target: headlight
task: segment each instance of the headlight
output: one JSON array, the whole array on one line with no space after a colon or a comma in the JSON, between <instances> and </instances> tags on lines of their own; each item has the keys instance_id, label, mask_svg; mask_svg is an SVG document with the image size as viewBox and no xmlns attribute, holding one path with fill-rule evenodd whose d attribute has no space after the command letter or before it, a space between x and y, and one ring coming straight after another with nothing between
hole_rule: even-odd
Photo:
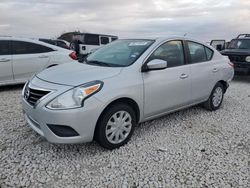
<instances>
[{"instance_id":1,"label":"headlight","mask_svg":"<svg viewBox=\"0 0 250 188\"><path fill-rule=\"evenodd\" d=\"M245 60L247 61L245 62L250 62L250 56L247 56Z\"/></svg>"},{"instance_id":2,"label":"headlight","mask_svg":"<svg viewBox=\"0 0 250 188\"><path fill-rule=\"evenodd\" d=\"M93 81L74 88L69 90L62 94L57 97L50 102L46 107L50 109L69 109L82 107L83 105L84 100L101 90L102 86L103 86L103 82L99 81Z\"/></svg>"},{"instance_id":3,"label":"headlight","mask_svg":"<svg viewBox=\"0 0 250 188\"><path fill-rule=\"evenodd\" d=\"M22 90L22 95L23 97L25 92L27 85L28 87L29 81L29 80L27 81L26 82Z\"/></svg>"}]
</instances>

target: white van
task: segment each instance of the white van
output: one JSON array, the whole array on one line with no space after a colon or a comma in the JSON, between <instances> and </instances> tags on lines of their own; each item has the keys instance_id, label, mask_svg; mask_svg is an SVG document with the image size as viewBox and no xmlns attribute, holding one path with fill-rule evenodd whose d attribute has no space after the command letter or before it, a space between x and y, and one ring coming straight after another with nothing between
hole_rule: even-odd
<instances>
[{"instance_id":1,"label":"white van","mask_svg":"<svg viewBox=\"0 0 250 188\"><path fill-rule=\"evenodd\" d=\"M84 56L89 54L91 53L100 47L113 41L118 39L118 37L117 36L101 34L86 33L74 32L68 32L70 33L65 33L61 35L58 39L66 40L66 41L70 42L71 45L70 45L72 49L76 49L75 48L73 41L75 40L78 40L80 45L79 53Z\"/></svg>"}]
</instances>

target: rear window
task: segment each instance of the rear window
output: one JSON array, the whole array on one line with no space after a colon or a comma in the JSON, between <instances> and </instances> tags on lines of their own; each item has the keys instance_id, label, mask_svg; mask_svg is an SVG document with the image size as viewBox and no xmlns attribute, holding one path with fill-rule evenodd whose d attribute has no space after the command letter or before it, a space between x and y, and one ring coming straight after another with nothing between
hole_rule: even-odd
<instances>
[{"instance_id":1,"label":"rear window","mask_svg":"<svg viewBox=\"0 0 250 188\"><path fill-rule=\"evenodd\" d=\"M61 41L57 41L57 44L61 46L65 46L67 44L65 42Z\"/></svg>"},{"instance_id":2,"label":"rear window","mask_svg":"<svg viewBox=\"0 0 250 188\"><path fill-rule=\"evenodd\" d=\"M11 53L10 45L10 41L6 40L1 40L0 43L0 55L10 55Z\"/></svg>"},{"instance_id":3,"label":"rear window","mask_svg":"<svg viewBox=\"0 0 250 188\"><path fill-rule=\"evenodd\" d=\"M73 38L73 36L76 34L72 33L64 33L66 34L62 34L58 39L60 39L70 42L72 42Z\"/></svg>"},{"instance_id":4,"label":"rear window","mask_svg":"<svg viewBox=\"0 0 250 188\"><path fill-rule=\"evenodd\" d=\"M210 44L212 47L217 48L217 45L221 45L221 48L224 49L225 47L225 45L226 41L224 40L212 40Z\"/></svg>"},{"instance_id":5,"label":"rear window","mask_svg":"<svg viewBox=\"0 0 250 188\"><path fill-rule=\"evenodd\" d=\"M32 54L41 53L45 53L49 52L54 51L54 50L48 47L42 45L29 42L19 41L13 41L12 44L13 53L14 55L17 54Z\"/></svg>"},{"instance_id":6,"label":"rear window","mask_svg":"<svg viewBox=\"0 0 250 188\"><path fill-rule=\"evenodd\" d=\"M49 44L56 45L56 42L52 40L48 39L40 39L38 40Z\"/></svg>"}]
</instances>

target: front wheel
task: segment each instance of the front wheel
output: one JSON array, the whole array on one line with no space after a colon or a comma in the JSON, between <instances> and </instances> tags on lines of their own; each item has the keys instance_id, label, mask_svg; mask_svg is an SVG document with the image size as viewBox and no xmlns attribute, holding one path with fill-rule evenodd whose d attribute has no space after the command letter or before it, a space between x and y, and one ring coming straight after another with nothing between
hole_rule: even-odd
<instances>
[{"instance_id":1,"label":"front wheel","mask_svg":"<svg viewBox=\"0 0 250 188\"><path fill-rule=\"evenodd\" d=\"M224 88L222 84L221 83L217 83L213 89L211 94L208 100L204 103L204 107L209 110L214 111L220 108L221 105L224 97Z\"/></svg>"},{"instance_id":2,"label":"front wheel","mask_svg":"<svg viewBox=\"0 0 250 188\"><path fill-rule=\"evenodd\" d=\"M125 104L121 103L120 103L112 105L110 108L108 108L100 118L98 122L96 130L96 134L95 136L98 143L103 147L109 149L113 149L118 148L128 142L134 130L134 128L136 124L136 118L134 110L129 106Z\"/></svg>"}]
</instances>

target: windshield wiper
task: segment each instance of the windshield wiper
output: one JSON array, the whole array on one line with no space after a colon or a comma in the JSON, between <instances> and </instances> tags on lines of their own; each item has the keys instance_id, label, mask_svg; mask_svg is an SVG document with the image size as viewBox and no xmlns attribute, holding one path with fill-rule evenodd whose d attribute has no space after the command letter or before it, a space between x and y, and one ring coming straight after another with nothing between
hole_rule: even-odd
<instances>
[{"instance_id":1,"label":"windshield wiper","mask_svg":"<svg viewBox=\"0 0 250 188\"><path fill-rule=\"evenodd\" d=\"M103 62L94 60L89 61L85 60L86 64L94 65L105 66L109 67L112 66L108 63Z\"/></svg>"},{"instance_id":2,"label":"windshield wiper","mask_svg":"<svg viewBox=\"0 0 250 188\"><path fill-rule=\"evenodd\" d=\"M114 64L110 63L102 62L103 61L91 60L89 61L86 59L84 60L86 64L95 65L101 66L112 67L123 67L123 65Z\"/></svg>"}]
</instances>

